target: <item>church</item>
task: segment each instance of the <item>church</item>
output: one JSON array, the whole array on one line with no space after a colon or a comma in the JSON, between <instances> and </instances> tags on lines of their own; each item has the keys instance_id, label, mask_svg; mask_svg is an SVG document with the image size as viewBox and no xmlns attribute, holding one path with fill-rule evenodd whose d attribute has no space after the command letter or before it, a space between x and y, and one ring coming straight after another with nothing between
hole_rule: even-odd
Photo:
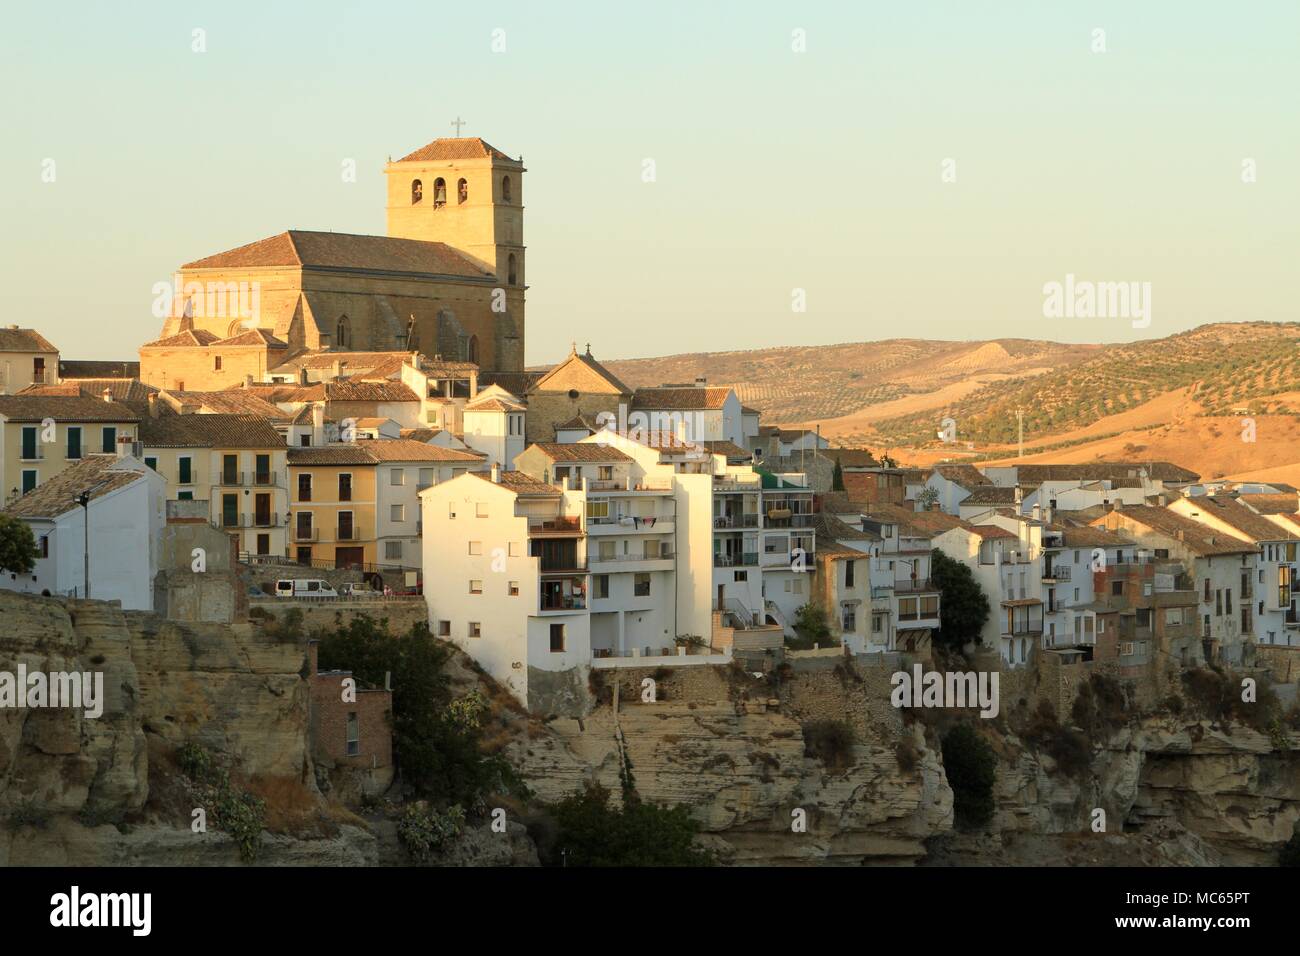
<instances>
[{"instance_id":1,"label":"church","mask_svg":"<svg viewBox=\"0 0 1300 956\"><path fill-rule=\"evenodd\" d=\"M419 352L448 361L469 362L488 372L523 372L526 274L523 228L523 164L476 137L440 138L387 165L387 236L292 230L190 262L178 269L172 307L157 340L140 347L142 382L170 390L214 390L265 379L275 367L304 352Z\"/></svg>"}]
</instances>

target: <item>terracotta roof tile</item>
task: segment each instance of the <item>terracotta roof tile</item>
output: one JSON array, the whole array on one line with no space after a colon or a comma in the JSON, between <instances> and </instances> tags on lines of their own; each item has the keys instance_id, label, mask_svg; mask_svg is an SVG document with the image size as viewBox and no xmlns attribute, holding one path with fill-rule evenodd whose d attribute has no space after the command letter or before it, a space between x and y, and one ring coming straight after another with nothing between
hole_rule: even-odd
<instances>
[{"instance_id":1,"label":"terracotta roof tile","mask_svg":"<svg viewBox=\"0 0 1300 956\"><path fill-rule=\"evenodd\" d=\"M90 492L92 501L116 490L146 479L146 475L139 471L120 467L121 460L115 455L88 455L80 461L65 468L4 508L4 513L17 517L34 518L54 518L79 507L74 498L86 491Z\"/></svg>"},{"instance_id":2,"label":"terracotta roof tile","mask_svg":"<svg viewBox=\"0 0 1300 956\"><path fill-rule=\"evenodd\" d=\"M0 328L0 351L9 352L24 352L57 353L58 349L34 329L8 328Z\"/></svg>"},{"instance_id":3,"label":"terracotta roof tile","mask_svg":"<svg viewBox=\"0 0 1300 956\"><path fill-rule=\"evenodd\" d=\"M290 230L280 234L185 264L181 269L286 267L346 271L373 271L475 278L487 278L494 274L478 266L467 256L445 243L379 236L297 230Z\"/></svg>"},{"instance_id":4,"label":"terracotta roof tile","mask_svg":"<svg viewBox=\"0 0 1300 956\"><path fill-rule=\"evenodd\" d=\"M76 396L11 395L0 397L0 414L12 421L40 421L48 417L63 422L93 421L98 422L135 422L140 420L140 415L125 404L116 401L106 402L101 399Z\"/></svg>"},{"instance_id":5,"label":"terracotta roof tile","mask_svg":"<svg viewBox=\"0 0 1300 956\"><path fill-rule=\"evenodd\" d=\"M536 448L553 461L576 462L626 462L634 460L625 453L611 446L593 442L582 442L580 443L535 443L529 447Z\"/></svg>"}]
</instances>

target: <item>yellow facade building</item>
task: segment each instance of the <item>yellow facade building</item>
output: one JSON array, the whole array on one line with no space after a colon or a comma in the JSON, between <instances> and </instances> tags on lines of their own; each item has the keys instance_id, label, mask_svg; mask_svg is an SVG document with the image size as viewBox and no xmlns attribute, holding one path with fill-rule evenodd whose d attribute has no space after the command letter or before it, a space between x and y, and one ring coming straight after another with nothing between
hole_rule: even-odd
<instances>
[{"instance_id":1,"label":"yellow facade building","mask_svg":"<svg viewBox=\"0 0 1300 956\"><path fill-rule=\"evenodd\" d=\"M112 400L66 395L0 395L0 465L6 502L32 490L89 454L117 454L120 441L134 442L141 416L128 405Z\"/></svg>"}]
</instances>

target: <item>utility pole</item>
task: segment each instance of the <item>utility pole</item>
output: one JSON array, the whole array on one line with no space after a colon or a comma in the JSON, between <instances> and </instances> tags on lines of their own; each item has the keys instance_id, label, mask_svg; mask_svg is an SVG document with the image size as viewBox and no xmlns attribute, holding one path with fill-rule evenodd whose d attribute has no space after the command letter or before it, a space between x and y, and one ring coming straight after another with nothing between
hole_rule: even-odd
<instances>
[{"instance_id":1,"label":"utility pole","mask_svg":"<svg viewBox=\"0 0 1300 956\"><path fill-rule=\"evenodd\" d=\"M84 491L74 499L83 509L84 549L84 559L83 578L84 582L85 598L89 599L91 595L90 588L89 565L89 534L88 507L91 496L90 491Z\"/></svg>"}]
</instances>

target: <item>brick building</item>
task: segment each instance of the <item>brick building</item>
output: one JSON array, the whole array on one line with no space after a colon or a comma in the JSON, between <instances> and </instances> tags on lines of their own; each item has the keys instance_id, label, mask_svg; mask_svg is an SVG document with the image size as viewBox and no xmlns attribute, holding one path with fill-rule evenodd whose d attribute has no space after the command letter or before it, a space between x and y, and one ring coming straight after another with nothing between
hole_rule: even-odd
<instances>
[{"instance_id":1,"label":"brick building","mask_svg":"<svg viewBox=\"0 0 1300 956\"><path fill-rule=\"evenodd\" d=\"M318 671L318 641L308 641L309 721L309 745L314 761L329 771L332 784L347 794L372 795L384 792L392 782L394 771L392 757L392 694L390 689L355 687L354 700L345 699L344 680L353 676L350 671Z\"/></svg>"}]
</instances>

